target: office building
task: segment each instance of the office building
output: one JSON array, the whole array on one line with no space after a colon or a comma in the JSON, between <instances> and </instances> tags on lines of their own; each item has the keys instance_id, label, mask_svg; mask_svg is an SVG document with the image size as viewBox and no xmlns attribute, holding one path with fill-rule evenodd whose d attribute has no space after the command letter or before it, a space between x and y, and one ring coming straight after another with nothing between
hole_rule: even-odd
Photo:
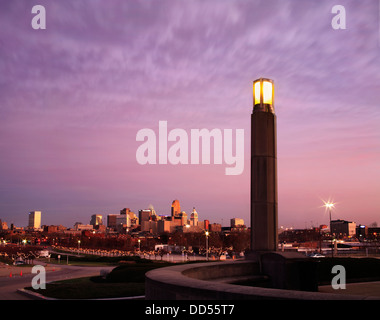
<instances>
[{"instance_id":1,"label":"office building","mask_svg":"<svg viewBox=\"0 0 380 320\"><path fill-rule=\"evenodd\" d=\"M116 217L119 215L115 214L111 214L107 215L107 227L112 229L116 229Z\"/></svg>"},{"instance_id":2,"label":"office building","mask_svg":"<svg viewBox=\"0 0 380 320\"><path fill-rule=\"evenodd\" d=\"M83 224L80 222L76 222L74 225L74 230L76 231L93 230L93 225L89 224Z\"/></svg>"},{"instance_id":3,"label":"office building","mask_svg":"<svg viewBox=\"0 0 380 320\"><path fill-rule=\"evenodd\" d=\"M209 231L212 232L221 232L222 228L221 224L217 223L211 223L213 224L209 224Z\"/></svg>"},{"instance_id":4,"label":"office building","mask_svg":"<svg viewBox=\"0 0 380 320\"><path fill-rule=\"evenodd\" d=\"M154 221L151 220L147 221L143 221L141 224L141 231L143 231L155 234L156 233L158 232L158 221Z\"/></svg>"},{"instance_id":5,"label":"office building","mask_svg":"<svg viewBox=\"0 0 380 320\"><path fill-rule=\"evenodd\" d=\"M355 236L356 232L356 223L354 222L342 220L338 219L339 220L332 220L330 226L331 233L338 238L347 236L350 237Z\"/></svg>"},{"instance_id":6,"label":"office building","mask_svg":"<svg viewBox=\"0 0 380 320\"><path fill-rule=\"evenodd\" d=\"M123 229L130 228L131 224L131 221L129 215L125 214L119 214L121 215L116 215L116 229L117 231L121 231Z\"/></svg>"},{"instance_id":7,"label":"office building","mask_svg":"<svg viewBox=\"0 0 380 320\"><path fill-rule=\"evenodd\" d=\"M181 212L179 200L174 200L172 203L171 210L171 214L172 216L176 216L180 214Z\"/></svg>"},{"instance_id":8,"label":"office building","mask_svg":"<svg viewBox=\"0 0 380 320\"><path fill-rule=\"evenodd\" d=\"M163 218L157 222L157 231L159 234L167 232L169 233L171 230L171 220L170 220Z\"/></svg>"},{"instance_id":9,"label":"office building","mask_svg":"<svg viewBox=\"0 0 380 320\"><path fill-rule=\"evenodd\" d=\"M239 218L234 218L230 220L230 224L231 228L236 228L244 226L244 220Z\"/></svg>"},{"instance_id":10,"label":"office building","mask_svg":"<svg viewBox=\"0 0 380 320\"><path fill-rule=\"evenodd\" d=\"M120 215L128 215L130 220L130 225L133 226L138 225L139 223L139 219L134 212L132 212L129 208L125 208L121 210L120 211Z\"/></svg>"},{"instance_id":11,"label":"office building","mask_svg":"<svg viewBox=\"0 0 380 320\"><path fill-rule=\"evenodd\" d=\"M103 224L102 223L102 215L96 214L91 216L90 224L94 226L99 225Z\"/></svg>"},{"instance_id":12,"label":"office building","mask_svg":"<svg viewBox=\"0 0 380 320\"><path fill-rule=\"evenodd\" d=\"M28 228L35 229L40 229L41 227L41 211L31 211L30 213L29 211Z\"/></svg>"},{"instance_id":13,"label":"office building","mask_svg":"<svg viewBox=\"0 0 380 320\"><path fill-rule=\"evenodd\" d=\"M152 210L148 209L142 209L144 210L139 210L139 221L141 226L144 221L149 221L151 216L152 216Z\"/></svg>"}]
</instances>

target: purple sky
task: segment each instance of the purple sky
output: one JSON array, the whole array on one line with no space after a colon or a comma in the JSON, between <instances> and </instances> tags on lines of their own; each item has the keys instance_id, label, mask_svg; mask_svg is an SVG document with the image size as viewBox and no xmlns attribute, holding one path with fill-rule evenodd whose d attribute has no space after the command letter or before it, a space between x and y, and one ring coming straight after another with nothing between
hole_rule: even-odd
<instances>
[{"instance_id":1,"label":"purple sky","mask_svg":"<svg viewBox=\"0 0 380 320\"><path fill-rule=\"evenodd\" d=\"M241 217L249 224L250 138L250 116L252 109L252 81L260 77L272 78L275 84L275 107L278 124L278 167L279 225L301 227L328 223L322 200L333 199L337 204L332 216L363 224L380 223L380 55L379 1L374 0L350 1L238 0L146 1L37 1L47 10L47 30L34 30L31 26L31 1L14 0L0 2L0 219L21 226L27 225L27 213L32 210L42 210L42 224L62 224L71 228L76 221L88 223L92 214L111 214L127 206L136 213L152 204L159 214L170 214L171 201L179 198L182 210L190 213L194 205L202 219L229 225L229 218ZM158 129L158 120L168 120L168 129L245 129L245 171L239 176L225 176L225 165L139 165L136 160L136 132L144 128ZM333 30L331 9L336 3L346 7L347 30Z\"/></svg>"}]
</instances>

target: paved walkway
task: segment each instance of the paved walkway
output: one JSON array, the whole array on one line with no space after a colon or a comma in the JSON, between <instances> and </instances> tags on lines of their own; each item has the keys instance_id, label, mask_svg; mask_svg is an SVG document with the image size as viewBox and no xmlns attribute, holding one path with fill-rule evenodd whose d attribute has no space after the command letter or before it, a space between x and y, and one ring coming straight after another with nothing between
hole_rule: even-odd
<instances>
[{"instance_id":1,"label":"paved walkway","mask_svg":"<svg viewBox=\"0 0 380 320\"><path fill-rule=\"evenodd\" d=\"M32 277L31 272L32 267L26 266L11 266L0 264L0 287L2 287L2 292L0 295L0 299L23 299L23 297L16 293L17 289L30 285L31 277ZM352 283L346 284L346 289L341 289L337 290L333 289L331 285L319 286L319 292L349 295L356 295L378 297L380 298L380 281L375 281L369 282ZM100 269L109 269L106 267L89 267L67 266L59 266L52 264L48 265L44 265L49 274L50 281L59 280L66 278L78 277L99 274ZM180 254L177 258L181 259ZM114 267L109 267L110 269Z\"/></svg>"},{"instance_id":2,"label":"paved walkway","mask_svg":"<svg viewBox=\"0 0 380 320\"><path fill-rule=\"evenodd\" d=\"M3 266L0 269L0 300L29 300L34 298L18 293L18 289L30 287L32 279L35 275L31 273L31 267L9 266ZM56 281L90 276L95 276L100 274L100 270L111 270L116 266L102 266L96 267L76 266L66 265L58 266L50 264L52 265L45 265L46 271L46 282ZM13 272L11 278L9 272ZM22 270L22 275L20 274Z\"/></svg>"},{"instance_id":3,"label":"paved walkway","mask_svg":"<svg viewBox=\"0 0 380 320\"><path fill-rule=\"evenodd\" d=\"M331 285L321 286L319 286L319 292L331 293L340 294L359 295L366 296L380 297L380 281L376 281L372 282L368 282L352 283L346 284L346 289L333 289Z\"/></svg>"}]
</instances>

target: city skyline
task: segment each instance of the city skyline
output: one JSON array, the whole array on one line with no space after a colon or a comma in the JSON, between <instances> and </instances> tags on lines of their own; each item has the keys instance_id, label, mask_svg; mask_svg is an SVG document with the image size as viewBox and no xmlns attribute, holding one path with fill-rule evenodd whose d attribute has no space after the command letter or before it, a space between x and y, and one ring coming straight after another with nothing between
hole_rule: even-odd
<instances>
[{"instance_id":1,"label":"city skyline","mask_svg":"<svg viewBox=\"0 0 380 320\"><path fill-rule=\"evenodd\" d=\"M193 207L207 220L225 224L235 216L249 224L250 115L252 110L252 81L260 77L274 79L275 93L274 106L277 115L278 159L278 225L299 227L326 224L330 221L323 207L323 201L336 201L332 219L344 219L363 224L380 223L380 105L380 59L378 2L372 1L340 1L347 13L347 30L334 30L331 26L333 1L319 1L315 3L287 1L199 1L185 2L161 0L157 2L135 1L131 3L115 0L113 6L85 1L44 1L38 3L46 7L46 30L34 30L31 26L31 4L27 1L0 3L0 114L0 142L3 156L0 160L0 220L20 226L27 225L26 213L35 210L42 211L42 224L60 224L69 226L94 214L112 214L127 206L134 212L152 204L159 214L169 214L170 200L179 199L186 212ZM239 175L225 175L225 164L174 165L170 164L140 165L136 160L136 150L141 143L135 140L137 132L145 127L158 131L158 121L167 121L168 129L244 129L244 171Z\"/></svg>"},{"instance_id":2,"label":"city skyline","mask_svg":"<svg viewBox=\"0 0 380 320\"><path fill-rule=\"evenodd\" d=\"M27 223L25 224L15 225L13 221L9 222L1 219L0 216L0 221L7 223L8 229L12 223L15 227L27 228L31 226L31 221L30 215L35 212L39 213L39 218L38 223L40 226L57 225L63 225L56 223L41 223L42 215L43 217L41 210L35 210L28 213ZM78 223L86 225L87 224L94 224L90 222L97 216L103 217L119 215L121 211L117 209L118 213L114 212L99 212L83 219L81 221L77 220L70 225L64 225L64 227L70 228L71 225L75 226ZM303 228L301 225L297 227L293 226L281 225L278 226L278 231L282 230L293 229L307 229L311 228L320 227L329 223L330 221L325 223L325 222L320 223L312 220L308 222L305 220ZM169 217L173 215L173 213L163 212L157 212L152 204L149 204L147 207L135 210L130 210L130 208L123 208L122 210L128 209L131 212L135 214L139 213L141 211L153 210L154 214L161 217ZM210 223L214 223L219 224L223 227L229 226L232 224L232 220L238 219L243 221L245 220L239 217L234 217L230 216L232 217L226 219L222 218L218 221L212 221L208 219L203 217L202 221L208 220ZM329 212L327 208L326 203L332 204L331 211L335 209L335 203L325 202L325 204L320 208L325 207L325 211L324 216L328 215ZM345 220L343 216L340 216L332 219L332 221ZM372 223L366 224L367 227L377 225L377 221L373 221ZM184 212L190 217L189 211L181 209L180 213ZM174 199L169 211L171 211L174 201L178 201L178 199ZM357 225L365 225L356 220L352 222L358 222ZM192 207L191 212L197 208Z\"/></svg>"},{"instance_id":3,"label":"city skyline","mask_svg":"<svg viewBox=\"0 0 380 320\"><path fill-rule=\"evenodd\" d=\"M114 216L121 215L121 211L127 211L137 215L142 211L152 211L153 214L158 216L162 218L166 217L168 218L175 215L185 212L190 220L191 215L195 211L198 217L198 213L195 207L192 207L191 210L184 210L183 208L178 212L174 214L172 208L175 201L179 203L179 199L174 199L169 210L171 213L165 212L157 212L152 204L151 204L145 208L141 208L136 210L130 210L130 208L126 208L120 209L118 213L114 212L109 212L105 213L101 212L97 213L85 218L86 220L73 222L72 225L78 224L78 223L86 225L87 224L97 224L98 219L101 224L107 224L106 218L109 216ZM41 223L41 216L43 217L42 211L36 211L32 211L28 213L27 225L26 223L25 227L23 224L19 225L15 225L15 227L35 228L39 229L42 226L46 226L50 224ZM36 212L39 213L38 228L34 224L34 215ZM232 223L231 221L237 219L243 221L245 221L238 217L231 217L227 222L228 226ZM3 220L2 222L6 222L9 229L10 225L14 223ZM219 223L214 221L208 221L211 223ZM200 220L204 221L209 219L205 218ZM57 225L59 224L53 223L52 225ZM64 226L70 228L70 226L66 225ZM30 217L33 215L33 218Z\"/></svg>"}]
</instances>

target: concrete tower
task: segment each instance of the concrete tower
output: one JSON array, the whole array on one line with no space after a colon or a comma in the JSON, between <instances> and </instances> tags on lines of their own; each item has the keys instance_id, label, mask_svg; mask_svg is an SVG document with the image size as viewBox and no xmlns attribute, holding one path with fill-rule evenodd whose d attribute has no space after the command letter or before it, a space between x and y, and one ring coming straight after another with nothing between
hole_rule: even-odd
<instances>
[{"instance_id":1,"label":"concrete tower","mask_svg":"<svg viewBox=\"0 0 380 320\"><path fill-rule=\"evenodd\" d=\"M277 229L278 221L277 186L277 158L276 135L276 116L274 110L274 86L272 80L260 78L253 82L253 111L251 117L251 249L254 251L276 251L278 240Z\"/></svg>"}]
</instances>

